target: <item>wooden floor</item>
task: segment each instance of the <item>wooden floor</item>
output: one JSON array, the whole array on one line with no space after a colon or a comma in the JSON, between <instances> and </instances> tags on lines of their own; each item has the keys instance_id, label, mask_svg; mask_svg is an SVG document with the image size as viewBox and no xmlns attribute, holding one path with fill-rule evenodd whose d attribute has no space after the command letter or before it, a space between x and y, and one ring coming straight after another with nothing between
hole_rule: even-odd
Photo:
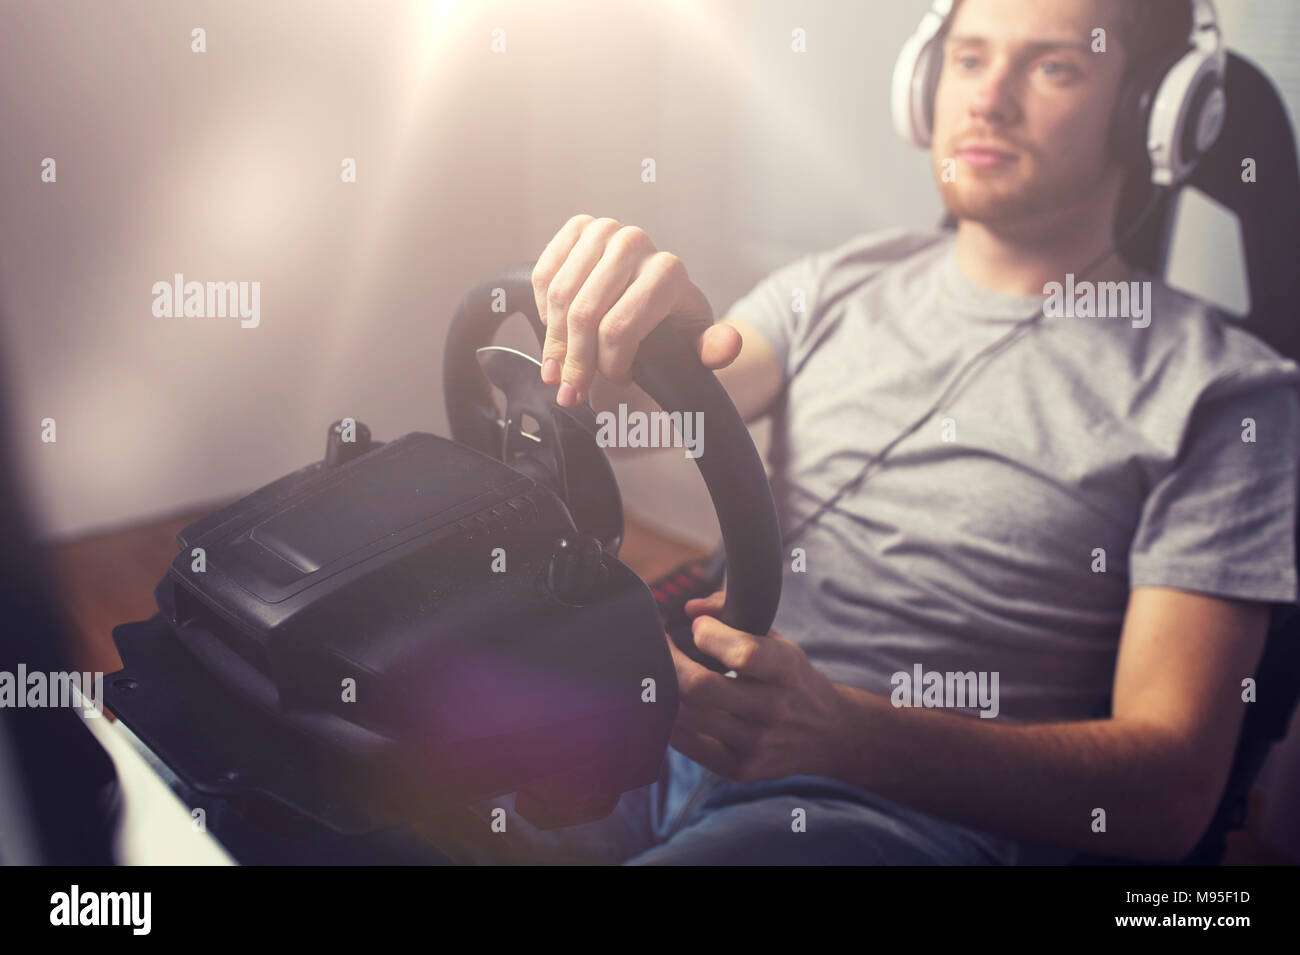
<instances>
[{"instance_id":1,"label":"wooden floor","mask_svg":"<svg viewBox=\"0 0 1300 955\"><path fill-rule=\"evenodd\" d=\"M176 517L49 548L45 553L55 580L55 592L65 617L66 656L72 669L110 673L122 667L111 637L112 628L121 623L146 619L155 612L153 589L168 567L177 549L174 537L181 528L214 509L215 505ZM628 519L620 559L645 580L654 580L685 560L703 556L705 552L662 535L644 525ZM1225 865L1290 864L1287 860L1266 851L1248 825L1245 830L1231 834ZM1259 819L1258 804L1249 815Z\"/></svg>"}]
</instances>

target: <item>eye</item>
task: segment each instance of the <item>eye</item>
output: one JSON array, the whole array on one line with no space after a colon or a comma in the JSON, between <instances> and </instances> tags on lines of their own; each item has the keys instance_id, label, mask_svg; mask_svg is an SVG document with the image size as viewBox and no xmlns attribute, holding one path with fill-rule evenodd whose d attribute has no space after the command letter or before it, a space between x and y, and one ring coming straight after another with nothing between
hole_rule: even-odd
<instances>
[{"instance_id":1,"label":"eye","mask_svg":"<svg viewBox=\"0 0 1300 955\"><path fill-rule=\"evenodd\" d=\"M1054 79L1066 79L1071 78L1077 74L1076 68L1071 64L1065 61L1059 60L1046 60L1041 65L1044 73L1048 76Z\"/></svg>"},{"instance_id":2,"label":"eye","mask_svg":"<svg viewBox=\"0 0 1300 955\"><path fill-rule=\"evenodd\" d=\"M972 70L978 67L979 63L979 57L970 53L956 53L953 57L954 63L963 70Z\"/></svg>"}]
</instances>

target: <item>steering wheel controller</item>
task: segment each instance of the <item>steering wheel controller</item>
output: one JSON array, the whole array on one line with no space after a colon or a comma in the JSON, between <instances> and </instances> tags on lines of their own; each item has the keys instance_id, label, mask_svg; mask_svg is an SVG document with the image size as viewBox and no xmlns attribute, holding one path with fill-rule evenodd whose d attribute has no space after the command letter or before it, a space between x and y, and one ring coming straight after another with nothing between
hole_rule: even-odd
<instances>
[{"instance_id":1,"label":"steering wheel controller","mask_svg":"<svg viewBox=\"0 0 1300 955\"><path fill-rule=\"evenodd\" d=\"M657 605L645 583L616 558L623 536L622 504L612 470L596 441L597 419L588 404L562 409L532 356L490 344L503 319L521 311L544 342L527 264L493 275L471 290L456 311L444 354L444 386L453 440L416 432L382 444L360 422L335 422L324 457L187 526L177 537L180 551L155 591L159 614L113 631L125 667L105 680L107 705L182 781L202 793L245 802L269 799L340 832L366 832L513 791L519 813L538 827L570 825L608 815L621 793L656 779L676 714L679 692ZM769 631L781 587L780 538L770 488L748 431L722 387L671 329L661 324L641 343L632 377L665 411L702 412L709 425L707 452L695 459L716 508L727 557L727 598L720 619L751 633ZM503 420L488 382L505 392Z\"/></svg>"}]
</instances>

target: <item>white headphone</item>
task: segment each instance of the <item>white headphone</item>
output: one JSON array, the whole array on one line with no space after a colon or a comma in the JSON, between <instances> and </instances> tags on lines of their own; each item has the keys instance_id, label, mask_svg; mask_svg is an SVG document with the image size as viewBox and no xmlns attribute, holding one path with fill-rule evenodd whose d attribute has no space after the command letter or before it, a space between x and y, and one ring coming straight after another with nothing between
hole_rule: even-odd
<instances>
[{"instance_id":1,"label":"white headphone","mask_svg":"<svg viewBox=\"0 0 1300 955\"><path fill-rule=\"evenodd\" d=\"M1151 182L1168 187L1184 181L1218 137L1225 121L1226 97L1224 86L1227 58L1212 0L1190 0L1193 22L1187 48L1172 59L1139 65L1130 71L1117 101L1110 132L1112 152L1125 165L1147 160L1151 167ZM952 13L955 0L935 0L899 53L892 80L891 111L896 132L907 142L919 148L930 148L932 134L934 96L943 62L942 44L938 39Z\"/></svg>"}]
</instances>

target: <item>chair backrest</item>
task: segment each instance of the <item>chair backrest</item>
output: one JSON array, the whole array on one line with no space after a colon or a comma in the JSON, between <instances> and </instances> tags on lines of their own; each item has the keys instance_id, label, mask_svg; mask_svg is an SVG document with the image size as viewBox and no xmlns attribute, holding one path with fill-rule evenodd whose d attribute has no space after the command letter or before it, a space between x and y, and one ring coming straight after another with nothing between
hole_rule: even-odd
<instances>
[{"instance_id":1,"label":"chair backrest","mask_svg":"<svg viewBox=\"0 0 1300 955\"><path fill-rule=\"evenodd\" d=\"M1282 355L1300 363L1300 166L1289 114L1279 93L1264 73L1240 55L1229 52L1225 84L1228 105L1225 125L1219 139L1186 183L1233 212L1239 223L1246 265L1250 312L1237 323L1266 342ZM1213 819L1196 848L1177 865L1215 865L1225 852L1227 831L1243 825L1248 795L1271 747L1285 735L1300 696L1300 608L1293 604L1273 607L1265 651L1256 675L1257 701L1248 707L1228 781ZM1175 194L1165 194L1144 223L1120 248L1127 262L1157 275L1165 275L1174 222ZM1126 185L1118 202L1117 231L1133 221L1150 198L1150 186L1143 176L1133 176ZM1092 855L1078 855L1072 864L1160 864ZM943 228L956 228L951 213L943 219ZM1300 523L1294 531L1300 561Z\"/></svg>"},{"instance_id":2,"label":"chair backrest","mask_svg":"<svg viewBox=\"0 0 1300 955\"><path fill-rule=\"evenodd\" d=\"M1300 319L1296 316L1300 293L1300 166L1286 105L1269 79L1248 60L1230 52L1225 81L1228 106L1226 123L1218 143L1198 166L1188 184L1237 215L1244 249L1250 302L1249 314L1238 323L1292 360L1300 361ZM1227 831L1243 825L1248 795L1272 745L1285 735L1300 694L1300 613L1294 605L1274 607L1265 651L1256 675L1257 701L1248 707L1228 781L1213 819L1196 848L1178 864L1216 864L1225 852ZM1159 275L1165 274L1172 226L1173 197L1167 195L1145 225L1122 248L1127 261ZM1130 222L1149 196L1146 184L1132 181L1121 198L1118 222ZM1075 862L1121 864L1121 860L1081 855ZM1300 526L1295 536L1300 556Z\"/></svg>"}]
</instances>

